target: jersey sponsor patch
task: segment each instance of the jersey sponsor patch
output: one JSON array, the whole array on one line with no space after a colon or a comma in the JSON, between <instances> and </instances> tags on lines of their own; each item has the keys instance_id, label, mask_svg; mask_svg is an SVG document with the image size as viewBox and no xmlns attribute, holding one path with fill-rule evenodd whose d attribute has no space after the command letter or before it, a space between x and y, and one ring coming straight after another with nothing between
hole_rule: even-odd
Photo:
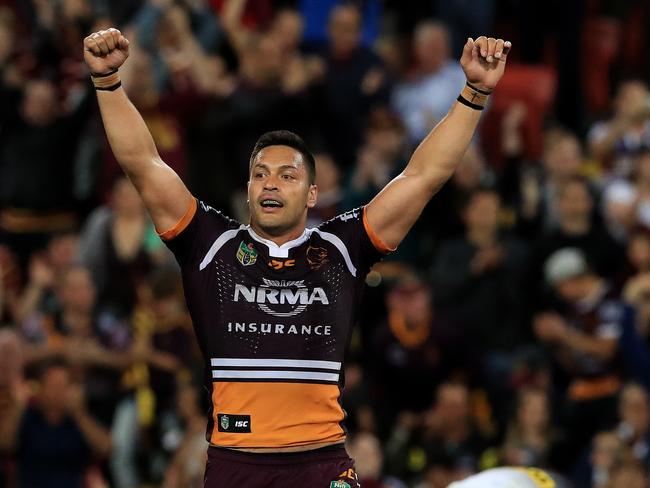
<instances>
[{"instance_id":1,"label":"jersey sponsor patch","mask_svg":"<svg viewBox=\"0 0 650 488\"><path fill-rule=\"evenodd\" d=\"M257 257L257 252L254 247L252 243L247 244L242 240L236 254L237 259L241 264L245 266L249 266L255 264Z\"/></svg>"},{"instance_id":2,"label":"jersey sponsor patch","mask_svg":"<svg viewBox=\"0 0 650 488\"><path fill-rule=\"evenodd\" d=\"M276 270L281 270L288 267L294 267L295 265L295 259L280 260L276 259L271 259L268 263L269 267L270 267Z\"/></svg>"},{"instance_id":3,"label":"jersey sponsor patch","mask_svg":"<svg viewBox=\"0 0 650 488\"><path fill-rule=\"evenodd\" d=\"M218 428L219 432L238 433L251 433L251 424L250 415L240 415L222 414L218 414Z\"/></svg>"}]
</instances>

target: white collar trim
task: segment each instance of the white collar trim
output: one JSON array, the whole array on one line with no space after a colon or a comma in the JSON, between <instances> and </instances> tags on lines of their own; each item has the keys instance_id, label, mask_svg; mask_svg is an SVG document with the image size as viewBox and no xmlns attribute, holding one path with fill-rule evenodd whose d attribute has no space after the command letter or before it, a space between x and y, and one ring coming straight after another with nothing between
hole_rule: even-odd
<instances>
[{"instance_id":1,"label":"white collar trim","mask_svg":"<svg viewBox=\"0 0 650 488\"><path fill-rule=\"evenodd\" d=\"M269 256L280 258L288 258L289 250L302 244L309 238L313 230L314 229L305 229L301 235L297 238L280 245L278 245L274 242L260 236L252 229L250 225L244 226L253 239L267 246L269 250Z\"/></svg>"}]
</instances>

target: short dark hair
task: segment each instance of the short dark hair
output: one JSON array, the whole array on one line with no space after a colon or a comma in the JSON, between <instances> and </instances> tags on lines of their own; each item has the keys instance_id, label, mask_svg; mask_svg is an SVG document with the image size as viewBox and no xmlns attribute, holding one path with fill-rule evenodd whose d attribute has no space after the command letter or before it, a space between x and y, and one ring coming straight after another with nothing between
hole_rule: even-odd
<instances>
[{"instance_id":1,"label":"short dark hair","mask_svg":"<svg viewBox=\"0 0 650 488\"><path fill-rule=\"evenodd\" d=\"M270 146L279 146L279 145L291 147L300 153L306 166L309 177L309 183L314 185L316 173L316 166L314 157L303 139L293 132L286 130L278 130L265 133L258 139L253 149L249 163L249 172L252 167L253 162L259 152L263 149Z\"/></svg>"}]
</instances>

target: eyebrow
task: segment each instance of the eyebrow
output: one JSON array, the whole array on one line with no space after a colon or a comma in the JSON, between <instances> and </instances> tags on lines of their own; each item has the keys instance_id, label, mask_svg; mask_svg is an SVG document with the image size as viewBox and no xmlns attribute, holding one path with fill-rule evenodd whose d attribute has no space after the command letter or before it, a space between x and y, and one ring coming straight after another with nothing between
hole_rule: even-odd
<instances>
[{"instance_id":1,"label":"eyebrow","mask_svg":"<svg viewBox=\"0 0 650 488\"><path fill-rule=\"evenodd\" d=\"M279 167L280 171L288 169L294 170L298 171L298 168L296 166L289 164L284 164ZM259 168L267 170L271 169L269 167L269 166L263 163L258 162L253 165L253 168Z\"/></svg>"}]
</instances>

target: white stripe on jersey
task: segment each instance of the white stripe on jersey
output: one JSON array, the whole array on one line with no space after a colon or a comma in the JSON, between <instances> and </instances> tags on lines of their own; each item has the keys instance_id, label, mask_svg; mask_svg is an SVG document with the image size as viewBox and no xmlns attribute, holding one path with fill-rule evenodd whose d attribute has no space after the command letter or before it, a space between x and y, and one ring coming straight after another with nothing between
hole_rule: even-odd
<instances>
[{"instance_id":1,"label":"white stripe on jersey","mask_svg":"<svg viewBox=\"0 0 650 488\"><path fill-rule=\"evenodd\" d=\"M254 370L240 371L230 370L226 371L222 370L213 370L212 375L213 379L286 379L309 380L336 382L339 380L339 373L330 373L299 371L264 371Z\"/></svg>"},{"instance_id":2,"label":"white stripe on jersey","mask_svg":"<svg viewBox=\"0 0 650 488\"><path fill-rule=\"evenodd\" d=\"M216 367L220 366L261 367L292 367L304 369L327 369L336 371L340 371L341 367L341 362L317 360L304 360L282 359L258 359L236 358L211 358L211 366Z\"/></svg>"},{"instance_id":3,"label":"white stripe on jersey","mask_svg":"<svg viewBox=\"0 0 650 488\"><path fill-rule=\"evenodd\" d=\"M247 226L242 225L238 228L229 230L221 234L215 241L210 248L208 252L200 264L199 269L201 270L205 269L212 260L217 253L224 244L235 237L239 231L245 229Z\"/></svg>"},{"instance_id":4,"label":"white stripe on jersey","mask_svg":"<svg viewBox=\"0 0 650 488\"><path fill-rule=\"evenodd\" d=\"M311 230L316 233L323 239L331 243L340 251L349 270L354 277L358 276L356 268L353 264L351 259L347 248L343 242L339 237L334 234L327 232L322 231L316 228Z\"/></svg>"}]
</instances>

